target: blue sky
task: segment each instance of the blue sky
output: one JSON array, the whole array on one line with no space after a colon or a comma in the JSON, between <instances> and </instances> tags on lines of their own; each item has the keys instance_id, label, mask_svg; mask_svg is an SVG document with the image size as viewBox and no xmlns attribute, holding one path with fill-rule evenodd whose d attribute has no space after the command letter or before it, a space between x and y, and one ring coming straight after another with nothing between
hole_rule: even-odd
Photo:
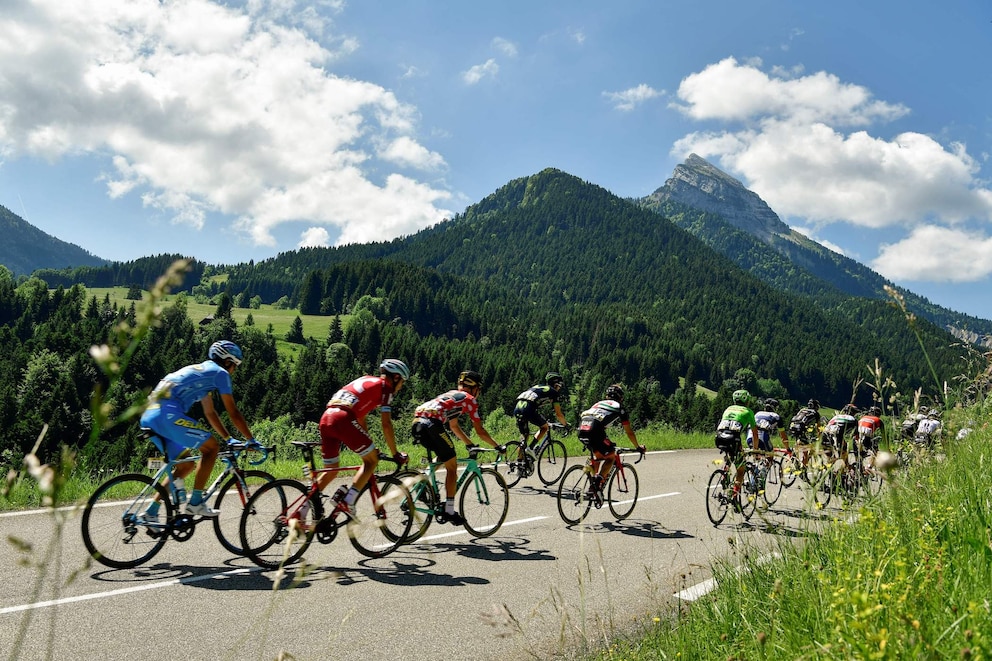
<instances>
[{"instance_id":1,"label":"blue sky","mask_svg":"<svg viewBox=\"0 0 992 661\"><path fill-rule=\"evenodd\" d=\"M41 229L108 259L125 260L161 252L180 252L217 264L259 260L296 247L379 240L405 235L449 217L514 179L554 166L626 197L641 197L660 187L689 152L698 153L757 192L787 223L933 301L986 319L992 316L987 290L992 276L992 6L978 0L853 2L601 0L475 2L411 0L211 2L207 0L0 0L0 203Z\"/></svg>"}]
</instances>

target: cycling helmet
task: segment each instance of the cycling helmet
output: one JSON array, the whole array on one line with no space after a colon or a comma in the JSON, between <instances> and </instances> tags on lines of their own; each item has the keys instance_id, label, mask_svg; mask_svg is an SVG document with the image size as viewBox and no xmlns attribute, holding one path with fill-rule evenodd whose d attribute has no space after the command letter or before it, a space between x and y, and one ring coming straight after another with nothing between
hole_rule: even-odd
<instances>
[{"instance_id":1,"label":"cycling helmet","mask_svg":"<svg viewBox=\"0 0 992 661\"><path fill-rule=\"evenodd\" d=\"M732 397L733 402L738 405L742 405L746 406L749 402L751 397L749 392L745 389L740 389L733 392Z\"/></svg>"},{"instance_id":2,"label":"cycling helmet","mask_svg":"<svg viewBox=\"0 0 992 661\"><path fill-rule=\"evenodd\" d=\"M208 358L218 363L225 361L230 361L235 365L240 365L243 359L243 353L239 346L232 342L227 340L223 340L215 342L211 345L208 351Z\"/></svg>"},{"instance_id":3,"label":"cycling helmet","mask_svg":"<svg viewBox=\"0 0 992 661\"><path fill-rule=\"evenodd\" d=\"M918 412L919 414L924 416L928 414L930 409L926 406L920 406Z\"/></svg>"},{"instance_id":4,"label":"cycling helmet","mask_svg":"<svg viewBox=\"0 0 992 661\"><path fill-rule=\"evenodd\" d=\"M859 413L859 408L855 405L851 403L844 405L841 410L841 414L854 415Z\"/></svg>"},{"instance_id":5,"label":"cycling helmet","mask_svg":"<svg viewBox=\"0 0 992 661\"><path fill-rule=\"evenodd\" d=\"M564 384L564 379L559 373L555 372L548 372L545 376L545 383L549 385Z\"/></svg>"},{"instance_id":6,"label":"cycling helmet","mask_svg":"<svg viewBox=\"0 0 992 661\"><path fill-rule=\"evenodd\" d=\"M482 385L482 377L480 373L472 370L468 370L461 372L458 378L458 383L461 385L465 385L471 387L477 387Z\"/></svg>"},{"instance_id":7,"label":"cycling helmet","mask_svg":"<svg viewBox=\"0 0 992 661\"><path fill-rule=\"evenodd\" d=\"M625 394L622 385L618 384L612 384L606 388L605 395L607 399L614 400L622 403Z\"/></svg>"},{"instance_id":8,"label":"cycling helmet","mask_svg":"<svg viewBox=\"0 0 992 661\"><path fill-rule=\"evenodd\" d=\"M815 411L818 411L820 407L818 400L812 399L810 399L807 404L807 408L809 408Z\"/></svg>"},{"instance_id":9,"label":"cycling helmet","mask_svg":"<svg viewBox=\"0 0 992 661\"><path fill-rule=\"evenodd\" d=\"M877 406L872 406L867 410L868 415L877 417L881 415L881 409Z\"/></svg>"},{"instance_id":10,"label":"cycling helmet","mask_svg":"<svg viewBox=\"0 0 992 661\"><path fill-rule=\"evenodd\" d=\"M408 380L410 376L410 371L405 363L397 359L386 359L379 365L380 373L386 373L400 376L404 380Z\"/></svg>"},{"instance_id":11,"label":"cycling helmet","mask_svg":"<svg viewBox=\"0 0 992 661\"><path fill-rule=\"evenodd\" d=\"M776 411L779 405L779 401L774 398L766 398L764 401L764 407L766 411Z\"/></svg>"}]
</instances>

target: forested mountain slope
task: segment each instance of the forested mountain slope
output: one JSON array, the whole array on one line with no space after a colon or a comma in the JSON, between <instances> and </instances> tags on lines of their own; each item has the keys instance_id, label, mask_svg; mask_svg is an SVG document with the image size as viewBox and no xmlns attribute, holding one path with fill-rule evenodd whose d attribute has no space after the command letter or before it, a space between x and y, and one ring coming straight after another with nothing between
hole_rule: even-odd
<instances>
[{"instance_id":1,"label":"forested mountain slope","mask_svg":"<svg viewBox=\"0 0 992 661\"><path fill-rule=\"evenodd\" d=\"M3 239L0 243L0 265L6 266L15 276L27 275L40 268L52 268L63 269L69 267L88 265L93 266L105 265L106 261L93 255L79 247L51 236L30 224L3 206L0 206L0 235Z\"/></svg>"},{"instance_id":2,"label":"forested mountain slope","mask_svg":"<svg viewBox=\"0 0 992 661\"><path fill-rule=\"evenodd\" d=\"M828 308L841 307L848 296L888 300L884 286L892 287L902 294L910 311L969 341L988 343L992 330L992 322L947 309L892 283L866 266L828 249L787 226L764 201L738 181L693 153L674 172L662 187L639 202L646 207L659 212L750 272L779 289L812 297Z\"/></svg>"}]
</instances>

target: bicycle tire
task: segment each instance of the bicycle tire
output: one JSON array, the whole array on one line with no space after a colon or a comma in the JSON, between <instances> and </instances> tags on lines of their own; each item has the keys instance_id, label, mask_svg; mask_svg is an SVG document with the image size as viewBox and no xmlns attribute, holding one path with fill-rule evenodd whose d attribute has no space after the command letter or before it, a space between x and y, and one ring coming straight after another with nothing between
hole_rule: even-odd
<instances>
[{"instance_id":1,"label":"bicycle tire","mask_svg":"<svg viewBox=\"0 0 992 661\"><path fill-rule=\"evenodd\" d=\"M547 441L538 458L537 471L539 478L544 485L550 486L556 483L562 476L567 468L568 456L565 446L560 440L555 439Z\"/></svg>"},{"instance_id":2,"label":"bicycle tire","mask_svg":"<svg viewBox=\"0 0 992 661\"><path fill-rule=\"evenodd\" d=\"M410 492L413 514L409 533L403 541L404 544L412 543L422 538L425 534L433 521L438 499L428 477L419 471L405 470L395 474L396 478L402 481Z\"/></svg>"},{"instance_id":3,"label":"bicycle tire","mask_svg":"<svg viewBox=\"0 0 992 661\"><path fill-rule=\"evenodd\" d=\"M242 484L237 475L232 475L218 491L214 507L221 512L217 517L212 518L214 531L221 545L228 551L237 555L242 555L239 530L243 511L252 494L261 486L277 479L267 472L259 470L246 470L241 472L246 490L242 489Z\"/></svg>"},{"instance_id":4,"label":"bicycle tire","mask_svg":"<svg viewBox=\"0 0 992 661\"><path fill-rule=\"evenodd\" d=\"M509 501L509 491L503 476L493 469L486 467L469 476L462 485L459 498L459 507L461 515L464 519L464 527L472 536L482 538L493 534L501 527L508 515Z\"/></svg>"},{"instance_id":5,"label":"bicycle tire","mask_svg":"<svg viewBox=\"0 0 992 661\"><path fill-rule=\"evenodd\" d=\"M299 482L289 479L277 479L262 486L251 497L245 507L239 527L239 535L244 555L262 568L273 569L296 562L305 552L312 542L316 525L323 515L322 507L319 498L310 499L309 489ZM290 519L294 514L298 514L308 499L310 503L302 519Z\"/></svg>"},{"instance_id":6,"label":"bicycle tire","mask_svg":"<svg viewBox=\"0 0 992 661\"><path fill-rule=\"evenodd\" d=\"M361 490L351 507L352 517L347 524L347 533L352 546L364 556L372 558L381 558L391 553L404 543L410 533L412 520L412 501L409 490L397 479L391 476L376 476L377 485L381 485L378 503L374 500L370 482Z\"/></svg>"},{"instance_id":7,"label":"bicycle tire","mask_svg":"<svg viewBox=\"0 0 992 661\"><path fill-rule=\"evenodd\" d=\"M784 457L779 460L782 483L783 487L788 488L792 487L802 470L801 461L793 454Z\"/></svg>"},{"instance_id":8,"label":"bicycle tire","mask_svg":"<svg viewBox=\"0 0 992 661\"><path fill-rule=\"evenodd\" d=\"M740 511L745 520L749 520L756 510L759 497L758 478L753 464L748 463L745 468L742 485L739 494L739 505Z\"/></svg>"},{"instance_id":9,"label":"bicycle tire","mask_svg":"<svg viewBox=\"0 0 992 661\"><path fill-rule=\"evenodd\" d=\"M813 491L814 499L818 506L822 508L828 505L836 488L835 483L836 483L835 474L831 466L823 465L813 471L810 475L810 485Z\"/></svg>"},{"instance_id":10,"label":"bicycle tire","mask_svg":"<svg viewBox=\"0 0 992 661\"><path fill-rule=\"evenodd\" d=\"M731 487L732 481L727 471L723 469L717 469L711 475L708 481L706 493L706 508L708 517L714 526L721 525L731 507L732 497Z\"/></svg>"},{"instance_id":11,"label":"bicycle tire","mask_svg":"<svg viewBox=\"0 0 992 661\"><path fill-rule=\"evenodd\" d=\"M783 485L782 476L782 466L780 461L776 459L771 461L768 466L768 471L764 479L763 492L763 496L766 503L769 507L775 504L781 495Z\"/></svg>"},{"instance_id":12,"label":"bicycle tire","mask_svg":"<svg viewBox=\"0 0 992 661\"><path fill-rule=\"evenodd\" d=\"M99 563L115 569L129 569L147 562L159 552L170 537L167 525L156 531L137 520L137 516L152 502L155 494L159 495L164 514L164 521L169 522L173 520L175 510L165 487L156 483L148 476L136 473L119 475L100 485L88 500L82 515L81 532L84 544L91 556ZM148 532L156 532L153 538Z\"/></svg>"},{"instance_id":13,"label":"bicycle tire","mask_svg":"<svg viewBox=\"0 0 992 661\"><path fill-rule=\"evenodd\" d=\"M639 479L637 473L632 464L623 461L623 474L618 470L614 470L610 478L607 488L607 497L610 511L618 521L628 518L636 506L639 493Z\"/></svg>"},{"instance_id":14,"label":"bicycle tire","mask_svg":"<svg viewBox=\"0 0 992 661\"><path fill-rule=\"evenodd\" d=\"M576 465L567 469L560 482L557 497L557 505L560 516L569 525L579 524L588 514L592 505L591 501L586 495L590 487L589 476L584 465Z\"/></svg>"},{"instance_id":15,"label":"bicycle tire","mask_svg":"<svg viewBox=\"0 0 992 661\"><path fill-rule=\"evenodd\" d=\"M521 458L522 450L523 445L521 441L511 441L505 444L505 452L507 471L504 480L509 489L517 485L523 477L523 469L526 460Z\"/></svg>"},{"instance_id":16,"label":"bicycle tire","mask_svg":"<svg viewBox=\"0 0 992 661\"><path fill-rule=\"evenodd\" d=\"M863 485L867 493L869 498L876 498L880 496L884 485L884 478L881 472L874 466L874 462L872 458L867 458L861 461L867 462L867 465L861 465L864 472L864 480Z\"/></svg>"}]
</instances>

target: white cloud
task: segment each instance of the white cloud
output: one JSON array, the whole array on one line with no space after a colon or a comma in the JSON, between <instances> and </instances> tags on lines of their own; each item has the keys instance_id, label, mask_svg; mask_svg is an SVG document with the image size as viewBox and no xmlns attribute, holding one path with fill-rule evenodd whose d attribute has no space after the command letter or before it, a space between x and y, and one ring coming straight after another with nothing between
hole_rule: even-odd
<instances>
[{"instance_id":1,"label":"white cloud","mask_svg":"<svg viewBox=\"0 0 992 661\"><path fill-rule=\"evenodd\" d=\"M229 215L260 244L273 245L272 228L301 218L318 225L340 227L342 236L380 241L436 223L451 213L436 206L451 195L405 176L389 175L388 162L401 162L406 167L438 167L444 159L416 143L415 111L379 85L334 75L333 63L358 48L356 40L332 33L326 10L341 10L339 0L300 7L298 3L249 1L241 10L205 0L166 3L129 0L104 0L92 3L57 0L6 0L0 26L0 153L7 159L33 155L55 160L68 154L110 155L113 171L103 177L112 197L138 193L145 204L172 214L176 221L200 228L214 212Z\"/></svg>"},{"instance_id":2,"label":"white cloud","mask_svg":"<svg viewBox=\"0 0 992 661\"><path fill-rule=\"evenodd\" d=\"M883 275L893 280L906 280L948 282L969 282L984 278L992 274L992 238L973 232L928 225L916 228L906 239L893 244L883 245L879 255L872 264L873 268Z\"/></svg>"},{"instance_id":3,"label":"white cloud","mask_svg":"<svg viewBox=\"0 0 992 661\"><path fill-rule=\"evenodd\" d=\"M603 96L609 99L613 102L615 109L622 111L630 111L646 101L660 96L665 92L656 90L644 83L620 92L603 92Z\"/></svg>"},{"instance_id":4,"label":"white cloud","mask_svg":"<svg viewBox=\"0 0 992 661\"><path fill-rule=\"evenodd\" d=\"M517 46L512 42L506 39L499 37L497 37L492 40L492 46L503 55L513 58L517 56L518 52Z\"/></svg>"},{"instance_id":5,"label":"white cloud","mask_svg":"<svg viewBox=\"0 0 992 661\"><path fill-rule=\"evenodd\" d=\"M484 77L495 77L499 70L499 66L493 57L482 64L473 66L462 74L462 78L465 83L469 85L473 85L479 83Z\"/></svg>"},{"instance_id":6,"label":"white cloud","mask_svg":"<svg viewBox=\"0 0 992 661\"><path fill-rule=\"evenodd\" d=\"M301 233L301 239L297 246L298 248L309 247L328 247L330 244L330 236L328 230L322 227L311 227Z\"/></svg>"},{"instance_id":7,"label":"white cloud","mask_svg":"<svg viewBox=\"0 0 992 661\"><path fill-rule=\"evenodd\" d=\"M781 215L802 219L813 227L839 222L874 228L939 225L955 236L960 235L946 228L968 221L992 221L992 191L979 177L980 165L960 143L944 146L928 135L908 131L887 138L870 135L868 128L908 115L907 107L876 100L867 88L842 82L835 76L822 72L802 76L801 70L762 72L759 62L744 65L729 57L685 78L679 86L676 108L692 119L727 125L724 129L694 132L676 142L672 152L683 156L694 152L735 174ZM898 270L891 258L881 259L891 277ZM889 248L890 255L898 255L903 248L901 242Z\"/></svg>"}]
</instances>

